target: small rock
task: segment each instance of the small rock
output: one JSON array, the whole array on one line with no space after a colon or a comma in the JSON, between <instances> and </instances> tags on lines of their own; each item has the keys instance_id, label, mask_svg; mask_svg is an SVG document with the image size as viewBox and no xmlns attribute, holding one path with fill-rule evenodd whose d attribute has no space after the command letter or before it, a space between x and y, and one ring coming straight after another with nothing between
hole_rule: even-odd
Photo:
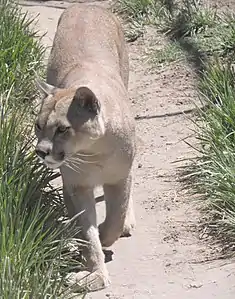
<instances>
[{"instance_id":1,"label":"small rock","mask_svg":"<svg viewBox=\"0 0 235 299\"><path fill-rule=\"evenodd\" d=\"M201 283L191 283L190 285L189 283L189 288L197 288L195 289L200 288L204 285Z\"/></svg>"},{"instance_id":2,"label":"small rock","mask_svg":"<svg viewBox=\"0 0 235 299\"><path fill-rule=\"evenodd\" d=\"M169 262L164 265L167 267L171 266L171 263Z\"/></svg>"}]
</instances>

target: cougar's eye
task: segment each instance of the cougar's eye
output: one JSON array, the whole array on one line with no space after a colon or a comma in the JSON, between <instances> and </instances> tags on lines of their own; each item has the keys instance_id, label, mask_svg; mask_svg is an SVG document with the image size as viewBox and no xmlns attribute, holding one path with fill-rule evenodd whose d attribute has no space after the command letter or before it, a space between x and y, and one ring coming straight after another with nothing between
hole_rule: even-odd
<instances>
[{"instance_id":1,"label":"cougar's eye","mask_svg":"<svg viewBox=\"0 0 235 299\"><path fill-rule=\"evenodd\" d=\"M69 128L69 127L64 126L60 126L57 128L57 132L62 134L63 133L67 132Z\"/></svg>"},{"instance_id":2,"label":"cougar's eye","mask_svg":"<svg viewBox=\"0 0 235 299\"><path fill-rule=\"evenodd\" d=\"M41 130L41 126L37 123L35 124L35 128L38 132L39 131Z\"/></svg>"}]
</instances>

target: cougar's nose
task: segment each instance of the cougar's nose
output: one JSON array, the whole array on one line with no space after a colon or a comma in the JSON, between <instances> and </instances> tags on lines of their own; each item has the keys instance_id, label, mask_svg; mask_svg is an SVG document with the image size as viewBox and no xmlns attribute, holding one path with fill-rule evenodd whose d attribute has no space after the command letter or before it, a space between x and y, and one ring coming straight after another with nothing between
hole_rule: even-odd
<instances>
[{"instance_id":1,"label":"cougar's nose","mask_svg":"<svg viewBox=\"0 0 235 299\"><path fill-rule=\"evenodd\" d=\"M35 151L38 156L42 159L44 160L46 157L47 156L51 154L52 149L52 145L50 141L46 140L41 140L36 146Z\"/></svg>"},{"instance_id":2,"label":"cougar's nose","mask_svg":"<svg viewBox=\"0 0 235 299\"><path fill-rule=\"evenodd\" d=\"M49 153L49 151L47 151L36 149L35 151L38 156L44 160L45 158Z\"/></svg>"}]
</instances>

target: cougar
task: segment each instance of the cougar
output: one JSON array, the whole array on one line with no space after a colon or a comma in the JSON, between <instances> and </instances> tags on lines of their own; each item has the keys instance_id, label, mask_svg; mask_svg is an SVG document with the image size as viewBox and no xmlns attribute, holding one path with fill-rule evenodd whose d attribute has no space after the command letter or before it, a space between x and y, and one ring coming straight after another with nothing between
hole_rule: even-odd
<instances>
[{"instance_id":1,"label":"cougar","mask_svg":"<svg viewBox=\"0 0 235 299\"><path fill-rule=\"evenodd\" d=\"M132 166L135 153L135 128L134 119L131 114L128 95L129 61L122 28L117 18L110 12L98 6L75 4L66 9L60 17L48 62L46 82L41 79L37 80L37 86L43 95L39 113L35 125L35 131L37 138L36 152L45 165L52 169L60 169L63 183L64 201L70 217L78 215L77 222L81 228L84 239L88 241L87 252L87 270L74 274L70 280L79 284L87 283L88 290L92 291L108 287L110 280L104 259L103 248L111 246L121 235L129 235L135 224L131 193L132 175ZM94 192L95 186L102 186L106 205L106 216L103 223L97 226Z\"/></svg>"}]
</instances>

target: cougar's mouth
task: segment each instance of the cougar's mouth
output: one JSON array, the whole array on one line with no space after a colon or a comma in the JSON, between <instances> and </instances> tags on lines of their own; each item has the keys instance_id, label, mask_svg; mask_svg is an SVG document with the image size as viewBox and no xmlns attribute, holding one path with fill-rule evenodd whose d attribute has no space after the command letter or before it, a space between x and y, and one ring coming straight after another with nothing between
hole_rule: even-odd
<instances>
[{"instance_id":1,"label":"cougar's mouth","mask_svg":"<svg viewBox=\"0 0 235 299\"><path fill-rule=\"evenodd\" d=\"M51 169L56 169L60 168L60 167L64 162L64 160L60 161L57 161L52 158L53 157L47 156L49 157L46 157L43 161L46 166Z\"/></svg>"},{"instance_id":2,"label":"cougar's mouth","mask_svg":"<svg viewBox=\"0 0 235 299\"><path fill-rule=\"evenodd\" d=\"M63 163L64 162L57 163L59 162L55 163L49 162L44 161L45 165L49 168L52 169L56 169L60 168L60 167Z\"/></svg>"}]
</instances>

